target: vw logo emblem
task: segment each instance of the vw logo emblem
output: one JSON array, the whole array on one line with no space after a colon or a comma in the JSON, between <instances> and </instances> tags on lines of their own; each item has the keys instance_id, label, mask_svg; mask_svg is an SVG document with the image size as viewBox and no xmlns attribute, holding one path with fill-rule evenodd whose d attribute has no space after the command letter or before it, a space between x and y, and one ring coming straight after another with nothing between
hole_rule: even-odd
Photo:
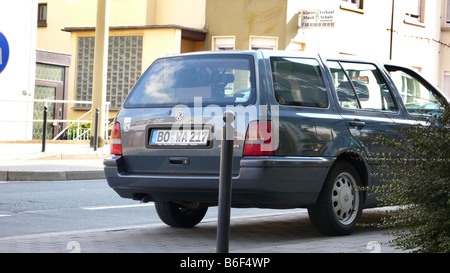
<instances>
[{"instance_id":1,"label":"vw logo emblem","mask_svg":"<svg viewBox=\"0 0 450 273\"><path fill-rule=\"evenodd\" d=\"M175 114L175 119L178 121L182 120L184 116L184 111L179 110L179 112L178 110Z\"/></svg>"}]
</instances>

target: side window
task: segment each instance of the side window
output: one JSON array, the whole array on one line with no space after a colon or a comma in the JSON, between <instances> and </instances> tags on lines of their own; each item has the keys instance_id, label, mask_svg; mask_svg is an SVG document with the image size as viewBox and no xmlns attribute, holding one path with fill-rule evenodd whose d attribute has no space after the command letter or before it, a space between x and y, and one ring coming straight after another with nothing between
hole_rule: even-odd
<instances>
[{"instance_id":1,"label":"side window","mask_svg":"<svg viewBox=\"0 0 450 273\"><path fill-rule=\"evenodd\" d=\"M275 97L278 103L282 105L304 106L311 107L319 107L324 108L328 107L328 100L327 93L318 61L314 59L304 58L291 58L273 57L271 60L272 75L274 86Z\"/></svg>"},{"instance_id":2,"label":"side window","mask_svg":"<svg viewBox=\"0 0 450 273\"><path fill-rule=\"evenodd\" d=\"M434 94L432 90L428 88L418 79L411 74L413 73L407 73L406 70L402 70L388 67L387 68L399 92L408 112L414 114L421 114L436 111L439 109L439 103L438 96Z\"/></svg>"},{"instance_id":3,"label":"side window","mask_svg":"<svg viewBox=\"0 0 450 273\"><path fill-rule=\"evenodd\" d=\"M396 107L386 82L381 73L374 64L346 62L334 62L333 66L330 67L332 75L333 75L338 96L341 106L347 108L358 108L370 110L385 111L396 111ZM341 67L341 71L337 66L339 63Z\"/></svg>"},{"instance_id":4,"label":"side window","mask_svg":"<svg viewBox=\"0 0 450 273\"><path fill-rule=\"evenodd\" d=\"M332 75L334 83L335 88L337 92L339 103L342 107L347 108L360 108L360 106L355 92L346 74L338 62L334 61L328 61L328 66Z\"/></svg>"}]
</instances>

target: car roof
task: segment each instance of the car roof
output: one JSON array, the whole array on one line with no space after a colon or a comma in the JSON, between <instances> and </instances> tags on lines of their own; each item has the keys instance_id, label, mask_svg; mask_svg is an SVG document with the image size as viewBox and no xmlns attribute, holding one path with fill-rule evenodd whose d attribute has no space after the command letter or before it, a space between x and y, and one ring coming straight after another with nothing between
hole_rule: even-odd
<instances>
[{"instance_id":1,"label":"car roof","mask_svg":"<svg viewBox=\"0 0 450 273\"><path fill-rule=\"evenodd\" d=\"M158 57L157 59L176 57L187 56L223 55L234 55L238 54L247 55L252 55L257 58L262 58L266 59L272 57L297 57L312 58L321 59L325 61L330 60L334 60L356 62L374 63L384 67L386 65L391 66L395 66L408 69L415 72L423 78L420 72L415 71L412 67L406 66L390 60L383 60L383 61L369 57L346 55L335 55L329 56L325 54L323 55L319 53L315 52L292 51L282 50L223 50L221 51L200 51L177 54L166 55ZM449 100L447 96L438 88L434 85L429 83L448 100Z\"/></svg>"},{"instance_id":2,"label":"car roof","mask_svg":"<svg viewBox=\"0 0 450 273\"><path fill-rule=\"evenodd\" d=\"M320 58L326 60L356 61L376 63L384 63L376 59L364 57L348 55L334 55L330 56L316 52L311 51L307 52L301 51L274 50L266 50L227 50L205 51L201 51L189 52L177 54L173 54L161 56L158 58L165 58L187 56L189 56L218 55L237 54L252 55L264 58L267 58L275 56L282 57L297 57Z\"/></svg>"},{"instance_id":3,"label":"car roof","mask_svg":"<svg viewBox=\"0 0 450 273\"><path fill-rule=\"evenodd\" d=\"M260 58L267 58L272 56L291 57L312 57L317 58L319 54L315 53L309 53L297 51L268 50L267 50L225 50L221 51L202 51L190 52L178 54L166 55L159 57L160 58L180 57L183 56L193 56L216 55L236 55L234 54L251 55L256 56Z\"/></svg>"}]
</instances>

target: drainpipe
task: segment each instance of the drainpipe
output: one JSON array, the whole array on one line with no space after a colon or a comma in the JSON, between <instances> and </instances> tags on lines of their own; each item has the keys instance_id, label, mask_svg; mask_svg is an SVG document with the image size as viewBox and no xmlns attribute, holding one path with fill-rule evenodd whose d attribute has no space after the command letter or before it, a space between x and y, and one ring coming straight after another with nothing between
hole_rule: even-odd
<instances>
[{"instance_id":1,"label":"drainpipe","mask_svg":"<svg viewBox=\"0 0 450 273\"><path fill-rule=\"evenodd\" d=\"M394 16L395 0L392 0L392 10L391 19L390 36L390 55L389 59L392 60L393 54L393 42L394 24Z\"/></svg>"}]
</instances>

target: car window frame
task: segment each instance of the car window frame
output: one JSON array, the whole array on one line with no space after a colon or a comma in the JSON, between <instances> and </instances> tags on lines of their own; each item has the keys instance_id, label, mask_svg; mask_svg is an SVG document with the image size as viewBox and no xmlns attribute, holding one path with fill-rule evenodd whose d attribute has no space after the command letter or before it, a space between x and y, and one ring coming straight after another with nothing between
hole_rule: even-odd
<instances>
[{"instance_id":1,"label":"car window frame","mask_svg":"<svg viewBox=\"0 0 450 273\"><path fill-rule=\"evenodd\" d=\"M157 62L163 62L170 59L187 57L188 58L197 57L204 58L218 56L225 58L236 56L244 56L250 59L250 71L253 76L250 79L252 86L250 90L252 99L247 101L248 102L244 104L240 103L229 104L225 103L211 104L203 104L203 106L213 105L214 106L225 107L229 105L239 106L237 105L250 106L255 105L258 101L258 90L259 86L258 79L258 69L256 61L257 57L252 54L241 54L233 52L220 53L214 52L206 54L194 54L196 53L188 54L168 55L159 57L153 61L141 75L136 83L131 89L129 93L122 106L122 107L126 109L155 108L172 108L176 106L183 105L183 103L172 104L162 105L153 106L147 105L132 106L127 104L127 101L132 94L132 93L137 92L135 88L141 80L145 80L147 74L149 73L153 66L157 65ZM194 107L194 105L187 104L188 107Z\"/></svg>"},{"instance_id":2,"label":"car window frame","mask_svg":"<svg viewBox=\"0 0 450 273\"><path fill-rule=\"evenodd\" d=\"M437 89L434 85L429 82L419 73L410 68L404 66L392 64L383 64L384 68L391 78L390 72L392 71L390 68L401 71L411 76L415 79L421 84L428 90L438 97L438 99L446 101L447 103L449 102L448 98ZM414 113L409 111L405 103L401 97L401 93L395 84L395 83L391 77L392 84L395 89L399 95L399 99L401 103L402 103L406 113L411 116L420 117L430 113Z\"/></svg>"},{"instance_id":3,"label":"car window frame","mask_svg":"<svg viewBox=\"0 0 450 273\"><path fill-rule=\"evenodd\" d=\"M362 108L357 94L355 95L358 99L358 103L361 108L349 108L341 106L339 102L339 96L333 82L329 82L332 87L337 107L342 110L349 111L360 111L380 113L393 114L400 114L400 106L397 101L399 98L395 93L393 87L395 88L391 82L392 80L387 78L387 75L383 72L385 71L377 62L356 60L335 58L326 58L325 61L329 75L331 81L333 81L333 77L330 70L328 65L328 61L338 62L342 69L348 79L350 79L347 71L340 62L361 64L372 65L376 68L385 82L395 107L395 111L371 109L367 108Z\"/></svg>"},{"instance_id":4,"label":"car window frame","mask_svg":"<svg viewBox=\"0 0 450 273\"><path fill-rule=\"evenodd\" d=\"M330 109L332 97L329 92L330 88L328 79L327 78L328 71L325 68L321 59L315 56L304 56L294 55L272 54L274 55L267 56L268 66L269 71L268 75L270 80L271 92L275 102L280 106L285 107L292 107L296 108L298 107L310 109L316 109L323 110ZM327 106L325 107L298 105L280 104L276 98L273 75L272 62L272 58L277 58L300 59L307 59L316 61L318 65L321 75L321 79L323 86L326 90L325 91L327 99Z\"/></svg>"}]
</instances>

